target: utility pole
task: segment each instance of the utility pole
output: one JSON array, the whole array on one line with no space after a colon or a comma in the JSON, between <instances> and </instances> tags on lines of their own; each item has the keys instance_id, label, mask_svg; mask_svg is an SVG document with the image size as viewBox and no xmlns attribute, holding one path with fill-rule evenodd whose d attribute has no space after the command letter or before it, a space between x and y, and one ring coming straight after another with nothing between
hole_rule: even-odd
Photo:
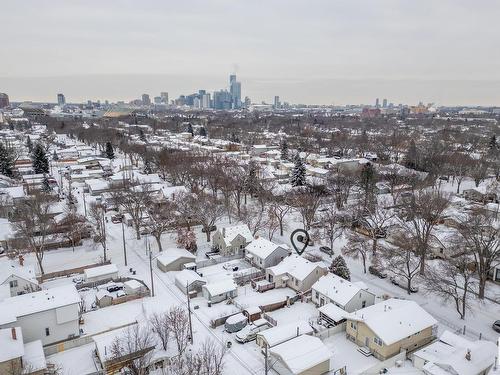
<instances>
[{"instance_id":1,"label":"utility pole","mask_svg":"<svg viewBox=\"0 0 500 375\"><path fill-rule=\"evenodd\" d=\"M83 192L83 197L84 211L84 215L87 216L86 200L85 199L85 192Z\"/></svg>"},{"instance_id":2,"label":"utility pole","mask_svg":"<svg viewBox=\"0 0 500 375\"><path fill-rule=\"evenodd\" d=\"M189 325L190 333L190 341L192 345L193 343L193 335L192 326L191 313L190 304L189 287L189 283L187 280L186 291L187 300L188 308Z\"/></svg>"},{"instance_id":3,"label":"utility pole","mask_svg":"<svg viewBox=\"0 0 500 375\"><path fill-rule=\"evenodd\" d=\"M122 236L123 244L124 258L125 266L127 266L127 259L126 246L125 235L124 228L123 217L121 222L122 230Z\"/></svg>"},{"instance_id":4,"label":"utility pole","mask_svg":"<svg viewBox=\"0 0 500 375\"><path fill-rule=\"evenodd\" d=\"M151 287L152 295L154 298L154 285L153 276L152 259L152 253L150 249L149 250L149 257L150 269Z\"/></svg>"},{"instance_id":5,"label":"utility pole","mask_svg":"<svg viewBox=\"0 0 500 375\"><path fill-rule=\"evenodd\" d=\"M108 261L107 260L107 253L106 228L106 223L104 211L104 209L101 205L102 218L103 232L103 245L104 251L104 262Z\"/></svg>"},{"instance_id":6,"label":"utility pole","mask_svg":"<svg viewBox=\"0 0 500 375\"><path fill-rule=\"evenodd\" d=\"M265 375L268 375L268 346L266 342L265 345Z\"/></svg>"}]
</instances>

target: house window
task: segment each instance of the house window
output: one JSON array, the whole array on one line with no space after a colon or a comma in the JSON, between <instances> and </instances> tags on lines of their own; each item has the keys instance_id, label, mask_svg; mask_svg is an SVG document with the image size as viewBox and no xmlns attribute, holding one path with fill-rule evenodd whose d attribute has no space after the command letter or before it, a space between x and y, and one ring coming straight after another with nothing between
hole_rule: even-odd
<instances>
[{"instance_id":1,"label":"house window","mask_svg":"<svg viewBox=\"0 0 500 375\"><path fill-rule=\"evenodd\" d=\"M362 308L365 308L366 306L366 301L362 301Z\"/></svg>"},{"instance_id":2,"label":"house window","mask_svg":"<svg viewBox=\"0 0 500 375\"><path fill-rule=\"evenodd\" d=\"M356 330L357 330L357 326L355 322L352 322L350 323L351 329Z\"/></svg>"},{"instance_id":3,"label":"house window","mask_svg":"<svg viewBox=\"0 0 500 375\"><path fill-rule=\"evenodd\" d=\"M295 286L298 286L298 281L299 280L295 279Z\"/></svg>"},{"instance_id":4,"label":"house window","mask_svg":"<svg viewBox=\"0 0 500 375\"><path fill-rule=\"evenodd\" d=\"M381 339L376 336L375 336L373 340L374 340L374 341L377 345L382 346L383 344L381 340Z\"/></svg>"},{"instance_id":5,"label":"house window","mask_svg":"<svg viewBox=\"0 0 500 375\"><path fill-rule=\"evenodd\" d=\"M14 288L18 286L18 281L16 280L12 280L11 282L10 280L9 286L10 284L10 288Z\"/></svg>"},{"instance_id":6,"label":"house window","mask_svg":"<svg viewBox=\"0 0 500 375\"><path fill-rule=\"evenodd\" d=\"M315 294L316 299L319 299L319 292L316 291Z\"/></svg>"},{"instance_id":7,"label":"house window","mask_svg":"<svg viewBox=\"0 0 500 375\"><path fill-rule=\"evenodd\" d=\"M45 328L45 335L48 336L50 335L50 330L47 326L47 328Z\"/></svg>"}]
</instances>

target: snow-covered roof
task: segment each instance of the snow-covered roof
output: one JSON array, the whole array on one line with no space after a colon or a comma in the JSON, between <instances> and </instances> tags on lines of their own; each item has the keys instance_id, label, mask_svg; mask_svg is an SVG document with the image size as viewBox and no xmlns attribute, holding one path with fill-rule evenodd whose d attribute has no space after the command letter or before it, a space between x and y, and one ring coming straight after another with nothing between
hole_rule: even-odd
<instances>
[{"instance_id":1,"label":"snow-covered roof","mask_svg":"<svg viewBox=\"0 0 500 375\"><path fill-rule=\"evenodd\" d=\"M270 349L270 353L279 356L285 366L290 370L292 374L299 374L303 373L317 365L326 361L329 361L332 354L319 338L307 335L302 335L278 345Z\"/></svg>"},{"instance_id":2,"label":"snow-covered roof","mask_svg":"<svg viewBox=\"0 0 500 375\"><path fill-rule=\"evenodd\" d=\"M198 274L195 271L186 269L177 273L175 277L176 282L180 285L186 286L191 284L194 282L199 282L206 283L205 279L204 279Z\"/></svg>"},{"instance_id":3,"label":"snow-covered roof","mask_svg":"<svg viewBox=\"0 0 500 375\"><path fill-rule=\"evenodd\" d=\"M312 285L312 289L315 290L339 304L339 305L344 306L356 296L360 291L365 289L356 284L342 278L332 273L328 273L327 275L321 277L317 282Z\"/></svg>"},{"instance_id":4,"label":"snow-covered roof","mask_svg":"<svg viewBox=\"0 0 500 375\"><path fill-rule=\"evenodd\" d=\"M346 311L332 303L328 303L328 304L322 306L318 308L318 311L322 313L328 317L336 322L338 322L343 319L346 313Z\"/></svg>"},{"instance_id":5,"label":"snow-covered roof","mask_svg":"<svg viewBox=\"0 0 500 375\"><path fill-rule=\"evenodd\" d=\"M0 188L0 195L5 194L9 196L10 198L15 199L21 198L25 197L25 194L23 186L13 186L15 187L10 187Z\"/></svg>"},{"instance_id":6,"label":"snow-covered roof","mask_svg":"<svg viewBox=\"0 0 500 375\"><path fill-rule=\"evenodd\" d=\"M497 348L494 343L487 341L470 341L449 331L445 331L439 340L420 350L414 353L415 356L424 359L426 363L423 368L426 374L431 375L475 375L483 372L494 364ZM465 357L470 350L470 361Z\"/></svg>"},{"instance_id":7,"label":"snow-covered roof","mask_svg":"<svg viewBox=\"0 0 500 375\"><path fill-rule=\"evenodd\" d=\"M161 265L165 267L172 263L180 258L187 258L195 260L196 256L184 249L176 248L167 248L167 249L163 251L161 255L157 256L157 260Z\"/></svg>"},{"instance_id":8,"label":"snow-covered roof","mask_svg":"<svg viewBox=\"0 0 500 375\"><path fill-rule=\"evenodd\" d=\"M313 332L312 327L305 321L297 321L292 323L281 325L262 331L259 335L263 337L269 346L272 347L292 338L297 336L297 331L299 335L310 334Z\"/></svg>"},{"instance_id":9,"label":"snow-covered roof","mask_svg":"<svg viewBox=\"0 0 500 375\"><path fill-rule=\"evenodd\" d=\"M6 299L2 302L0 302L0 324L4 324L3 321L6 318L10 320L14 315L15 318L65 306L80 303L81 299L74 285L65 285L45 290L11 297Z\"/></svg>"},{"instance_id":10,"label":"snow-covered roof","mask_svg":"<svg viewBox=\"0 0 500 375\"><path fill-rule=\"evenodd\" d=\"M116 265L114 264L109 264L105 265L96 267L88 268L84 270L85 278L88 279L94 278L96 277L118 273L118 269Z\"/></svg>"},{"instance_id":11,"label":"snow-covered roof","mask_svg":"<svg viewBox=\"0 0 500 375\"><path fill-rule=\"evenodd\" d=\"M106 181L102 179L88 179L90 180L86 180L85 183L91 190L96 191L107 190L109 187L109 183Z\"/></svg>"},{"instance_id":12,"label":"snow-covered roof","mask_svg":"<svg viewBox=\"0 0 500 375\"><path fill-rule=\"evenodd\" d=\"M22 360L25 367L29 369L29 371L33 372L45 369L47 368L47 364L41 340L37 340L28 343L24 345L24 355L22 356Z\"/></svg>"},{"instance_id":13,"label":"snow-covered roof","mask_svg":"<svg viewBox=\"0 0 500 375\"><path fill-rule=\"evenodd\" d=\"M0 363L14 359L22 357L24 354L24 348L22 331L20 327L16 327L12 329L16 330L15 331L16 339L12 338L12 332L11 328L0 329L0 347L2 348L0 351Z\"/></svg>"},{"instance_id":14,"label":"snow-covered roof","mask_svg":"<svg viewBox=\"0 0 500 375\"><path fill-rule=\"evenodd\" d=\"M267 269L275 275L280 275L287 274L299 280L303 280L313 272L314 272L316 268L321 267L320 263L314 263L296 254L292 254L285 258L277 265Z\"/></svg>"},{"instance_id":15,"label":"snow-covered roof","mask_svg":"<svg viewBox=\"0 0 500 375\"><path fill-rule=\"evenodd\" d=\"M11 262L5 262L0 264L0 284L3 284L9 277L14 276L23 279L32 283L38 285L38 280L36 279L36 275L35 270L33 266L22 266L16 265Z\"/></svg>"},{"instance_id":16,"label":"snow-covered roof","mask_svg":"<svg viewBox=\"0 0 500 375\"><path fill-rule=\"evenodd\" d=\"M356 311L349 314L345 314L345 318L349 320L353 320L365 323L386 345L390 345L432 326L438 322L435 319L414 301L397 299L392 298L387 300Z\"/></svg>"},{"instance_id":17,"label":"snow-covered roof","mask_svg":"<svg viewBox=\"0 0 500 375\"><path fill-rule=\"evenodd\" d=\"M203 288L204 288L208 291L211 296L214 296L229 292L235 290L236 290L237 286L233 280L231 279L226 279L213 283L212 283L204 285Z\"/></svg>"},{"instance_id":18,"label":"snow-covered roof","mask_svg":"<svg viewBox=\"0 0 500 375\"><path fill-rule=\"evenodd\" d=\"M139 289L143 287L143 283L142 285L138 280L132 279L125 282L124 283L125 286L133 290L135 290Z\"/></svg>"},{"instance_id":19,"label":"snow-covered roof","mask_svg":"<svg viewBox=\"0 0 500 375\"><path fill-rule=\"evenodd\" d=\"M258 237L260 238L254 240L246 246L247 253L252 254L262 259L265 259L273 253L280 246L262 237Z\"/></svg>"},{"instance_id":20,"label":"snow-covered roof","mask_svg":"<svg viewBox=\"0 0 500 375\"><path fill-rule=\"evenodd\" d=\"M244 237L247 242L251 242L253 239L252 233L246 224L240 224L242 225L237 225L225 227L221 229L225 243L229 246L236 236L240 235Z\"/></svg>"}]
</instances>

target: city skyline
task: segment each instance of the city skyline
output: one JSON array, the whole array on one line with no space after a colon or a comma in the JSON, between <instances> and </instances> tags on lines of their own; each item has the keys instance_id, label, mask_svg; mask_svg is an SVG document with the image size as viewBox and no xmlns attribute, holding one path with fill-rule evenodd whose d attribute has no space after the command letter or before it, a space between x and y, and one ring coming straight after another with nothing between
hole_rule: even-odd
<instances>
[{"instance_id":1,"label":"city skyline","mask_svg":"<svg viewBox=\"0 0 500 375\"><path fill-rule=\"evenodd\" d=\"M447 105L494 105L500 103L500 51L492 46L500 44L500 28L494 16L500 12L500 4L490 0L472 2L452 0L409 2L391 0L371 1L316 1L309 3L293 0L284 3L278 0L249 2L218 0L210 2L195 1L191 4L151 1L145 6L131 1L75 3L55 1L44 7L44 2L28 1L22 9L16 1L5 1L2 9L7 16L3 20L7 36L3 42L3 50L8 51L0 61L0 91L9 93L13 100L48 101L58 92L64 92L70 102L91 99L126 100L148 92L168 91L172 97L202 89L209 91L221 87L228 73L237 73L244 87L242 97L249 96L255 102L266 101L271 103L276 95L292 103L321 104L371 103L374 97L398 98L394 102L435 102ZM29 28L18 27L29 23Z\"/></svg>"}]
</instances>

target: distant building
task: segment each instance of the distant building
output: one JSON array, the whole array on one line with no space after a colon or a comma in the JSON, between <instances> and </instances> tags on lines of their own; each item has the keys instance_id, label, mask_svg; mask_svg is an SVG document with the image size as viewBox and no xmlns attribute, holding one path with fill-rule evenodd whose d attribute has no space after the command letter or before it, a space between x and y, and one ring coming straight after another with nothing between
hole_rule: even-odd
<instances>
[{"instance_id":1,"label":"distant building","mask_svg":"<svg viewBox=\"0 0 500 375\"><path fill-rule=\"evenodd\" d=\"M379 98L376 98L375 107L378 108L380 107L380 103Z\"/></svg>"},{"instance_id":2,"label":"distant building","mask_svg":"<svg viewBox=\"0 0 500 375\"><path fill-rule=\"evenodd\" d=\"M150 98L148 94L143 94L142 97L142 104L145 105L150 105L151 103L151 102Z\"/></svg>"},{"instance_id":3,"label":"distant building","mask_svg":"<svg viewBox=\"0 0 500 375\"><path fill-rule=\"evenodd\" d=\"M0 93L0 108L4 108L9 106L10 105L9 100L9 98L7 94L5 93Z\"/></svg>"},{"instance_id":4,"label":"distant building","mask_svg":"<svg viewBox=\"0 0 500 375\"><path fill-rule=\"evenodd\" d=\"M387 99L384 98L383 101L383 105L382 103L383 108L387 108Z\"/></svg>"},{"instance_id":5,"label":"distant building","mask_svg":"<svg viewBox=\"0 0 500 375\"><path fill-rule=\"evenodd\" d=\"M274 106L275 108L279 108L281 107L280 98L279 96L275 96L274 99Z\"/></svg>"},{"instance_id":6,"label":"distant building","mask_svg":"<svg viewBox=\"0 0 500 375\"><path fill-rule=\"evenodd\" d=\"M169 100L169 97L168 92L161 92L160 95L162 103L168 104Z\"/></svg>"},{"instance_id":7,"label":"distant building","mask_svg":"<svg viewBox=\"0 0 500 375\"><path fill-rule=\"evenodd\" d=\"M213 107L216 109L231 109L232 98L230 93L226 90L221 90L213 93Z\"/></svg>"},{"instance_id":8,"label":"distant building","mask_svg":"<svg viewBox=\"0 0 500 375\"><path fill-rule=\"evenodd\" d=\"M241 83L236 80L236 75L230 75L230 84L231 106L232 108L237 109L241 108Z\"/></svg>"},{"instance_id":9,"label":"distant building","mask_svg":"<svg viewBox=\"0 0 500 375\"><path fill-rule=\"evenodd\" d=\"M251 99L247 96L246 95L244 102L246 108L250 107L251 105Z\"/></svg>"},{"instance_id":10,"label":"distant building","mask_svg":"<svg viewBox=\"0 0 500 375\"><path fill-rule=\"evenodd\" d=\"M381 112L377 104L377 108L371 108L367 107L363 108L361 115L361 117L366 118L375 118L380 116Z\"/></svg>"},{"instance_id":11,"label":"distant building","mask_svg":"<svg viewBox=\"0 0 500 375\"><path fill-rule=\"evenodd\" d=\"M161 104L162 102L162 100L160 96L156 96L155 98L154 96L154 103L157 104Z\"/></svg>"},{"instance_id":12,"label":"distant building","mask_svg":"<svg viewBox=\"0 0 500 375\"><path fill-rule=\"evenodd\" d=\"M64 106L66 104L66 100L64 94L60 93L58 94L57 95L57 101L59 106Z\"/></svg>"}]
</instances>

